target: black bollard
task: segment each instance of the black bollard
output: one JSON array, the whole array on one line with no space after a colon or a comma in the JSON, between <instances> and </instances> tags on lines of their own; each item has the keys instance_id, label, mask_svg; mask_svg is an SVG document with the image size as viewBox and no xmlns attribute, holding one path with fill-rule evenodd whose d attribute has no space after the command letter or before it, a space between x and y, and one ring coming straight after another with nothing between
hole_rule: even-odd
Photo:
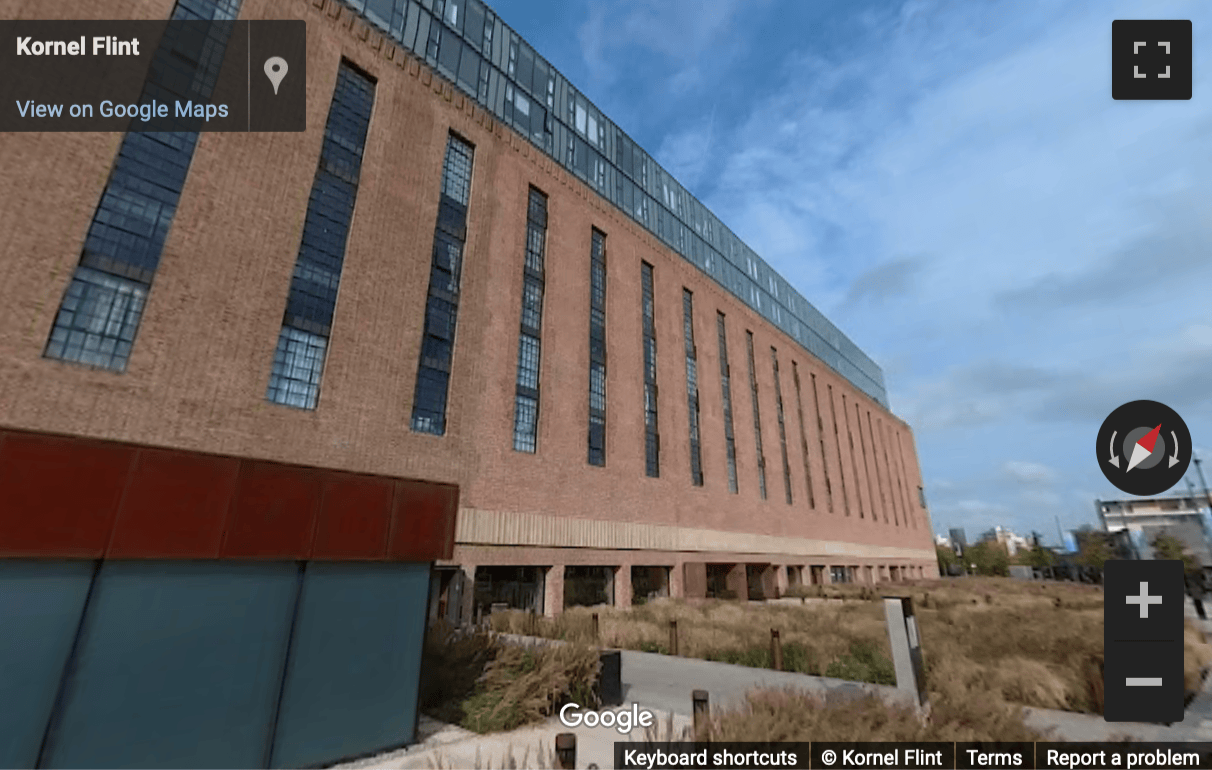
<instances>
[{"instance_id":1,"label":"black bollard","mask_svg":"<svg viewBox=\"0 0 1212 770\"><path fill-rule=\"evenodd\" d=\"M576 765L576 733L559 733L555 739L555 748L557 761L558 765L561 770L573 770Z\"/></svg>"},{"instance_id":2,"label":"black bollard","mask_svg":"<svg viewBox=\"0 0 1212 770\"><path fill-rule=\"evenodd\" d=\"M603 706L613 706L622 705L623 699L621 676L621 650L603 650L600 654L601 669L600 674L600 698Z\"/></svg>"},{"instance_id":3,"label":"black bollard","mask_svg":"<svg viewBox=\"0 0 1212 770\"><path fill-rule=\"evenodd\" d=\"M699 689L692 692L692 702L693 724L696 740L702 740L704 731L706 730L709 719L709 697L707 691Z\"/></svg>"}]
</instances>

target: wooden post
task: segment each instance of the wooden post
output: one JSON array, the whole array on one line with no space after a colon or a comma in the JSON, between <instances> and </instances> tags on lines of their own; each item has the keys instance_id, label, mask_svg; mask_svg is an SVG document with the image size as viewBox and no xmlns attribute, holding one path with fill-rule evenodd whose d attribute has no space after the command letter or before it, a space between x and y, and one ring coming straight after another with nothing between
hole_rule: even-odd
<instances>
[{"instance_id":1,"label":"wooden post","mask_svg":"<svg viewBox=\"0 0 1212 770\"><path fill-rule=\"evenodd\" d=\"M599 628L599 614L595 612L592 615L592 628L593 640L598 641L600 637Z\"/></svg>"},{"instance_id":2,"label":"wooden post","mask_svg":"<svg viewBox=\"0 0 1212 770\"><path fill-rule=\"evenodd\" d=\"M707 728L709 720L709 696L707 691L699 689L692 692L692 701L693 727L696 740L701 740L704 732Z\"/></svg>"},{"instance_id":3,"label":"wooden post","mask_svg":"<svg viewBox=\"0 0 1212 770\"><path fill-rule=\"evenodd\" d=\"M562 770L573 770L576 766L576 734L570 732L557 734L555 741L555 748L558 767Z\"/></svg>"},{"instance_id":4,"label":"wooden post","mask_svg":"<svg viewBox=\"0 0 1212 770\"><path fill-rule=\"evenodd\" d=\"M779 630L771 628L771 650L772 666L774 670L783 671L783 665L780 635Z\"/></svg>"},{"instance_id":5,"label":"wooden post","mask_svg":"<svg viewBox=\"0 0 1212 770\"><path fill-rule=\"evenodd\" d=\"M677 620L670 620L669 635L669 642L670 654L674 656L678 656L678 643Z\"/></svg>"}]
</instances>

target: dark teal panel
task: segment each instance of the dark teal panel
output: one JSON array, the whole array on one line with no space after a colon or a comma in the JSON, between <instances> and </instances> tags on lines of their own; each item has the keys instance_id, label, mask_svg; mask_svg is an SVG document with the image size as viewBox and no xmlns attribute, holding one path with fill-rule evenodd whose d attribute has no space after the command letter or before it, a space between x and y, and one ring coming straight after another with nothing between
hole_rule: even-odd
<instances>
[{"instance_id":1,"label":"dark teal panel","mask_svg":"<svg viewBox=\"0 0 1212 770\"><path fill-rule=\"evenodd\" d=\"M298 564L290 562L254 563L216 562L118 562L103 563L88 611L73 675L69 679L64 709L51 738L45 767L251 768L264 766L297 588Z\"/></svg>"},{"instance_id":2,"label":"dark teal panel","mask_svg":"<svg viewBox=\"0 0 1212 770\"><path fill-rule=\"evenodd\" d=\"M0 768L34 767L69 653L77 631L95 565L94 561L52 561L0 560L0 721Z\"/></svg>"},{"instance_id":3,"label":"dark teal panel","mask_svg":"<svg viewBox=\"0 0 1212 770\"><path fill-rule=\"evenodd\" d=\"M430 567L428 563L310 563L306 567L304 587L291 653L272 763L273 767L297 767L318 764L412 742L414 737L421 657Z\"/></svg>"}]
</instances>

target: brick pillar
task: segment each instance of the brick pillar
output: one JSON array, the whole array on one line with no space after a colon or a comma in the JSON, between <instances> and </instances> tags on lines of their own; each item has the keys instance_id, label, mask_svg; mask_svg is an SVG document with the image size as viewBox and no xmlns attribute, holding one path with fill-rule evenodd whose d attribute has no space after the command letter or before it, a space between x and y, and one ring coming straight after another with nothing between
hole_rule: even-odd
<instances>
[{"instance_id":1,"label":"brick pillar","mask_svg":"<svg viewBox=\"0 0 1212 770\"><path fill-rule=\"evenodd\" d=\"M742 601L748 601L748 586L747 569L745 563L733 564L728 573L726 581L727 590L734 592L736 594L736 598Z\"/></svg>"},{"instance_id":2,"label":"brick pillar","mask_svg":"<svg viewBox=\"0 0 1212 770\"><path fill-rule=\"evenodd\" d=\"M564 606L564 564L550 566L546 571L544 590L544 614L548 617L554 617L562 613Z\"/></svg>"},{"instance_id":3,"label":"brick pillar","mask_svg":"<svg viewBox=\"0 0 1212 770\"><path fill-rule=\"evenodd\" d=\"M776 596L781 596L785 594L790 584L789 574L788 576L789 567L786 565L777 565L775 568L775 584Z\"/></svg>"},{"instance_id":4,"label":"brick pillar","mask_svg":"<svg viewBox=\"0 0 1212 770\"><path fill-rule=\"evenodd\" d=\"M618 566L615 570L614 587L614 606L623 608L632 606L633 591L632 580L632 567L629 563Z\"/></svg>"},{"instance_id":5,"label":"brick pillar","mask_svg":"<svg viewBox=\"0 0 1212 770\"><path fill-rule=\"evenodd\" d=\"M440 601L440 572L431 567L429 573L428 600L428 607L427 624L432 624L438 617L438 613Z\"/></svg>"},{"instance_id":6,"label":"brick pillar","mask_svg":"<svg viewBox=\"0 0 1212 770\"><path fill-rule=\"evenodd\" d=\"M474 588L476 565L470 564L462 564L454 580L462 580L460 603L459 625L465 625L475 622L475 608L474 604L475 596Z\"/></svg>"},{"instance_id":7,"label":"brick pillar","mask_svg":"<svg viewBox=\"0 0 1212 770\"><path fill-rule=\"evenodd\" d=\"M769 565L763 568L761 575L762 598L766 599L775 598L779 595L778 588L778 575L781 568L776 565Z\"/></svg>"},{"instance_id":8,"label":"brick pillar","mask_svg":"<svg viewBox=\"0 0 1212 770\"><path fill-rule=\"evenodd\" d=\"M605 567L605 593L611 605L613 605L615 601L617 585L617 569L613 567Z\"/></svg>"},{"instance_id":9,"label":"brick pillar","mask_svg":"<svg viewBox=\"0 0 1212 770\"><path fill-rule=\"evenodd\" d=\"M702 562L685 562L674 567L670 572L670 578L669 593L671 597L691 599L704 599L707 594L706 564Z\"/></svg>"}]
</instances>

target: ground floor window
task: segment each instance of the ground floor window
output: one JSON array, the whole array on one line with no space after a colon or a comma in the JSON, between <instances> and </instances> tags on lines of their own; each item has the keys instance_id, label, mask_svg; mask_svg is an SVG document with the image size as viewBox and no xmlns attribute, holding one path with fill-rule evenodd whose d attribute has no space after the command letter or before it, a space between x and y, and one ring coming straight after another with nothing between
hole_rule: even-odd
<instances>
[{"instance_id":1,"label":"ground floor window","mask_svg":"<svg viewBox=\"0 0 1212 770\"><path fill-rule=\"evenodd\" d=\"M632 586L632 605L638 605L657 598L664 598L669 596L669 579L671 568L663 566L632 566L631 570Z\"/></svg>"},{"instance_id":2,"label":"ground floor window","mask_svg":"<svg viewBox=\"0 0 1212 770\"><path fill-rule=\"evenodd\" d=\"M614 568L609 566L587 566L576 565L565 567L564 578L564 607L582 606L614 605Z\"/></svg>"},{"instance_id":3,"label":"ground floor window","mask_svg":"<svg viewBox=\"0 0 1212 770\"><path fill-rule=\"evenodd\" d=\"M537 566L478 566L475 573L474 594L475 617L482 617L494 611L513 609L542 613L544 609L545 578L546 568Z\"/></svg>"},{"instance_id":4,"label":"ground floor window","mask_svg":"<svg viewBox=\"0 0 1212 770\"><path fill-rule=\"evenodd\" d=\"M833 566L831 569L831 581L834 583L854 583L854 568L849 566Z\"/></svg>"},{"instance_id":5,"label":"ground floor window","mask_svg":"<svg viewBox=\"0 0 1212 770\"><path fill-rule=\"evenodd\" d=\"M748 564L746 568L748 591L748 599L753 600L762 600L773 597L774 591L772 569L771 565L761 564Z\"/></svg>"},{"instance_id":6,"label":"ground floor window","mask_svg":"<svg viewBox=\"0 0 1212 770\"><path fill-rule=\"evenodd\" d=\"M706 564L707 598L730 599L737 598L735 591L729 588L728 577L734 566L730 564Z\"/></svg>"}]
</instances>

